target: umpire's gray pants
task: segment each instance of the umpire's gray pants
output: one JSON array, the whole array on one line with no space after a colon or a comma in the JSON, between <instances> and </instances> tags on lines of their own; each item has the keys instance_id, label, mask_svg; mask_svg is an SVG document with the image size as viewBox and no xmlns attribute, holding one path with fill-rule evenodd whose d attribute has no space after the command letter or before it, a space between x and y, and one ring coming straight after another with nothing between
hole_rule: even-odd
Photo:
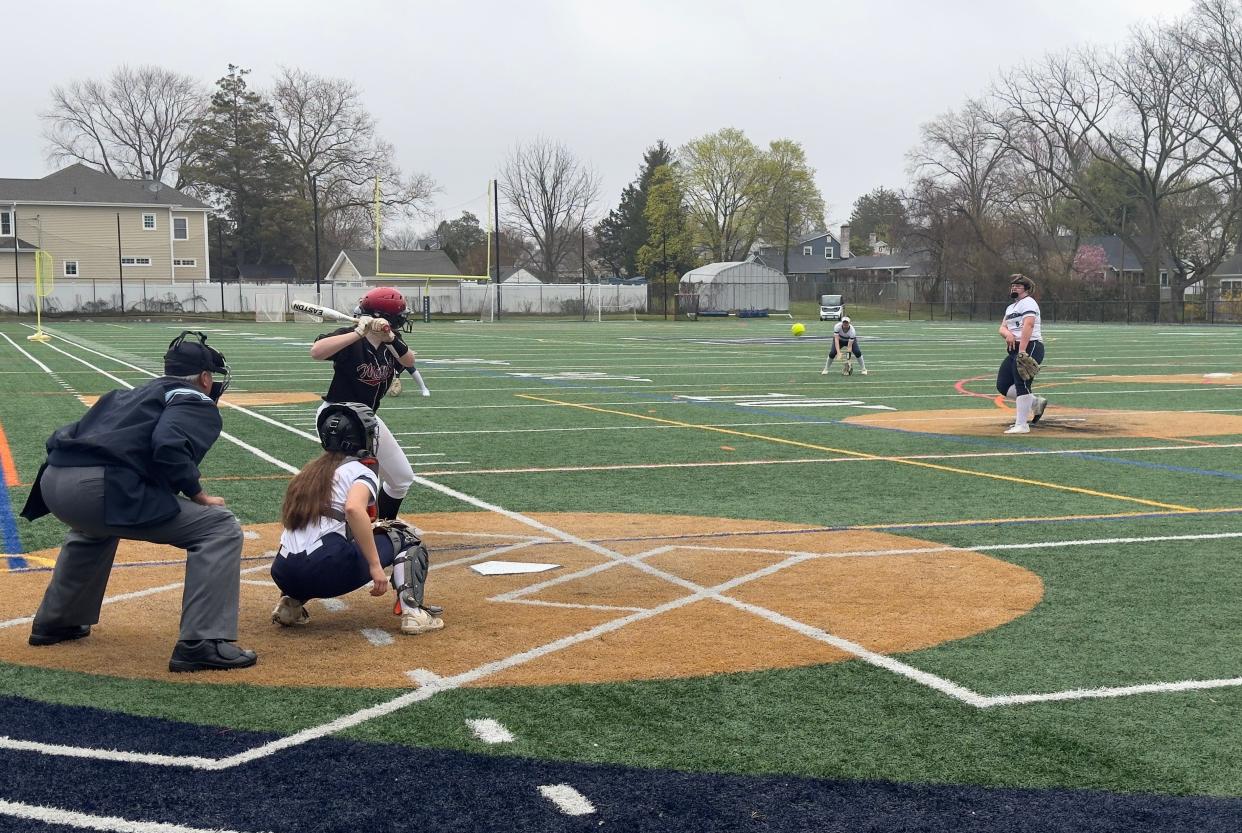
<instances>
[{"instance_id":1,"label":"umpire's gray pants","mask_svg":"<svg viewBox=\"0 0 1242 833\"><path fill-rule=\"evenodd\" d=\"M41 481L42 494L50 511L70 528L56 562L52 578L35 617L35 626L55 627L97 624L119 539L138 540L185 548L187 556L179 640L221 639L237 640L242 532L234 513L223 507L201 505L180 497L180 513L165 523L144 527L109 527L104 522L104 469L100 467L64 468L48 466Z\"/></svg>"}]
</instances>

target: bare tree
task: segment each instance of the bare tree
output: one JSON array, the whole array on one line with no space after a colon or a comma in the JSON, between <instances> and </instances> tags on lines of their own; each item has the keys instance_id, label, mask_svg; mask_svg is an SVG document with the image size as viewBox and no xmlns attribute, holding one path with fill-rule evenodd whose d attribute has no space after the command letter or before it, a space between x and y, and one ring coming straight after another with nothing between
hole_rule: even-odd
<instances>
[{"instance_id":1,"label":"bare tree","mask_svg":"<svg viewBox=\"0 0 1242 833\"><path fill-rule=\"evenodd\" d=\"M544 278L553 279L565 258L580 245L581 230L599 194L600 183L598 175L583 164L566 146L544 139L538 139L514 148L506 162L500 178L500 189L508 202L507 219L533 240L538 250L538 267Z\"/></svg>"},{"instance_id":2,"label":"bare tree","mask_svg":"<svg viewBox=\"0 0 1242 833\"><path fill-rule=\"evenodd\" d=\"M181 187L180 169L187 160L188 141L206 110L210 98L202 85L191 77L156 66L146 65L135 68L121 66L105 80L78 81L52 88L52 107L40 116L46 123L44 136L48 143L48 159L57 162L81 162L121 178L157 180Z\"/></svg>"},{"instance_id":3,"label":"bare tree","mask_svg":"<svg viewBox=\"0 0 1242 833\"><path fill-rule=\"evenodd\" d=\"M359 91L348 80L324 78L298 69L282 68L270 96L273 112L273 130L286 155L300 171L306 198L311 205L314 236L314 264L317 288L322 275L321 243L324 236L325 215L335 215L333 224L352 240L358 236L358 229L367 224L362 218L371 205L375 177L384 180L382 210L391 214L414 212L422 208L436 188L431 178L421 175L404 178L393 160L393 148L376 137L375 121L363 105Z\"/></svg>"},{"instance_id":4,"label":"bare tree","mask_svg":"<svg viewBox=\"0 0 1242 833\"><path fill-rule=\"evenodd\" d=\"M1005 76L995 90L998 106L990 118L998 140L1031 165L1038 167L1106 228L1112 229L1137 256L1149 292L1158 293L1159 276L1169 257L1165 208L1170 202L1230 176L1229 165L1221 162L1220 136L1193 103L1208 94L1203 77L1175 27L1136 29L1125 49L1116 54L1074 54L1048 57L1041 65L1022 68ZM1110 167L1124 181L1139 209L1129 224L1116 222L1111 203L1091 188L1090 167L1100 164ZM1179 298L1185 282L1173 287Z\"/></svg>"}]
</instances>

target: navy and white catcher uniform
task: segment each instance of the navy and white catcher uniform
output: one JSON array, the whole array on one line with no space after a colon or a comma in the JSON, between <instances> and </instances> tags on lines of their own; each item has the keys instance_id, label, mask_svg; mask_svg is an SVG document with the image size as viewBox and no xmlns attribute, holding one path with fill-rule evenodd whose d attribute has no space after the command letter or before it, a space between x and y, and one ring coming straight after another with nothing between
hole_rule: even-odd
<instances>
[{"instance_id":1,"label":"navy and white catcher uniform","mask_svg":"<svg viewBox=\"0 0 1242 833\"><path fill-rule=\"evenodd\" d=\"M385 569L392 568L391 586L398 592L394 612L400 615L402 633L417 634L443 628L438 607L424 603L423 596L430 556L412 527L400 520L371 522L381 490L374 455L378 423L371 410L358 402L326 404L316 423L325 454L305 467L290 483L282 510L283 529L277 556L271 567L271 577L283 595L272 614L272 621L285 627L306 624L311 617L304 604L313 599L334 598L371 585L371 595L384 596L390 585Z\"/></svg>"}]
</instances>

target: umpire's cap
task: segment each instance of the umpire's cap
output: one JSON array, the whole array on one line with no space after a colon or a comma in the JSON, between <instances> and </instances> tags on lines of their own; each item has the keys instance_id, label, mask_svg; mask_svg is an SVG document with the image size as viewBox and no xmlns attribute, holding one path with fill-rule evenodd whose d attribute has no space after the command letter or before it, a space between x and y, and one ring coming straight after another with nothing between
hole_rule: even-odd
<instances>
[{"instance_id":1,"label":"umpire's cap","mask_svg":"<svg viewBox=\"0 0 1242 833\"><path fill-rule=\"evenodd\" d=\"M206 335L199 331L183 331L180 335L171 342L168 350L164 356L164 373L169 376L190 376L206 371L217 373L228 373L229 369L222 354L208 345ZM187 336L196 336L198 340L187 340Z\"/></svg>"}]
</instances>

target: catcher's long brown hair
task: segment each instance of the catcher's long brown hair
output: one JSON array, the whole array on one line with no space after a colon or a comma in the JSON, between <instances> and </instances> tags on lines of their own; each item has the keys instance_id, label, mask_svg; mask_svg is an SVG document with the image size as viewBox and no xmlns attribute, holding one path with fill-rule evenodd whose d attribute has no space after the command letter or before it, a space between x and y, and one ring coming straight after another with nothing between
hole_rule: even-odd
<instances>
[{"instance_id":1,"label":"catcher's long brown hair","mask_svg":"<svg viewBox=\"0 0 1242 833\"><path fill-rule=\"evenodd\" d=\"M324 452L295 475L288 485L281 511L281 523L286 529L295 530L301 529L323 515L324 510L330 505L332 480L336 469L350 458L340 452Z\"/></svg>"}]
</instances>

